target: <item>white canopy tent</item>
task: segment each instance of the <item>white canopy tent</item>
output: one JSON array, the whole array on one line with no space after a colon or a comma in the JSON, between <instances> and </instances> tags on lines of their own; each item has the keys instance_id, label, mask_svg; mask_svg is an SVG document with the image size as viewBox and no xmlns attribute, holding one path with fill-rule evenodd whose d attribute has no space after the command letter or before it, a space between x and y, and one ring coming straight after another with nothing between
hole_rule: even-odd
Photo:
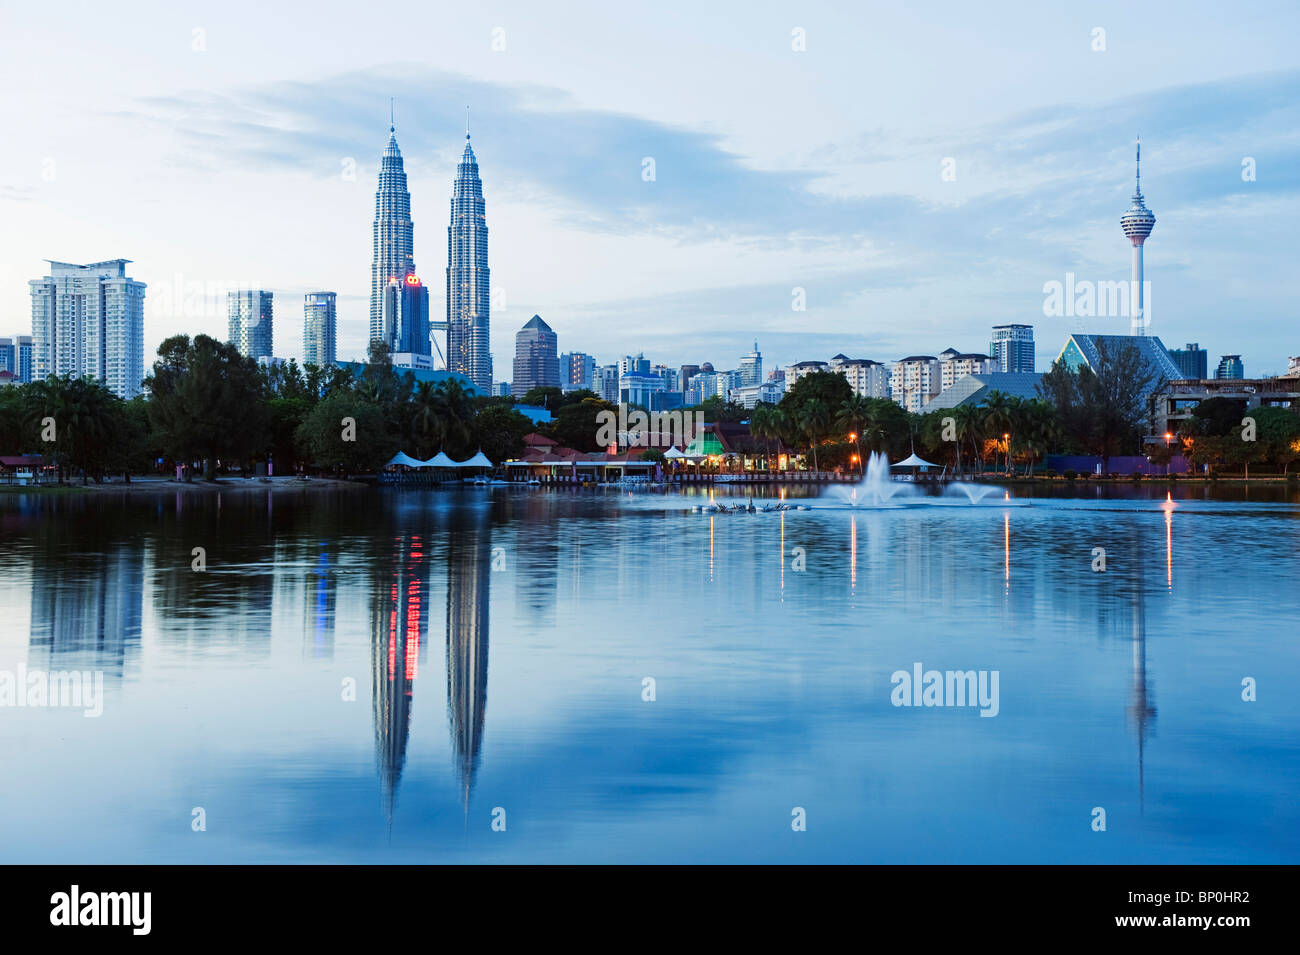
<instances>
[{"instance_id":1,"label":"white canopy tent","mask_svg":"<svg viewBox=\"0 0 1300 955\"><path fill-rule=\"evenodd\" d=\"M441 451L438 454L424 462L422 466L433 467L455 467L459 466L457 462L453 461L445 452Z\"/></svg>"},{"instance_id":2,"label":"white canopy tent","mask_svg":"<svg viewBox=\"0 0 1300 955\"><path fill-rule=\"evenodd\" d=\"M913 452L909 457L891 465L891 467L923 467L928 468L933 467L935 468L943 466L926 461L918 456Z\"/></svg>"},{"instance_id":3,"label":"white canopy tent","mask_svg":"<svg viewBox=\"0 0 1300 955\"><path fill-rule=\"evenodd\" d=\"M386 462L385 466L391 466L398 465L417 468L427 466L426 462L422 462L409 456L403 452L399 452Z\"/></svg>"},{"instance_id":4,"label":"white canopy tent","mask_svg":"<svg viewBox=\"0 0 1300 955\"><path fill-rule=\"evenodd\" d=\"M494 465L484 454L480 449L474 456L467 460L462 462L456 462L454 466L469 468L492 468Z\"/></svg>"}]
</instances>

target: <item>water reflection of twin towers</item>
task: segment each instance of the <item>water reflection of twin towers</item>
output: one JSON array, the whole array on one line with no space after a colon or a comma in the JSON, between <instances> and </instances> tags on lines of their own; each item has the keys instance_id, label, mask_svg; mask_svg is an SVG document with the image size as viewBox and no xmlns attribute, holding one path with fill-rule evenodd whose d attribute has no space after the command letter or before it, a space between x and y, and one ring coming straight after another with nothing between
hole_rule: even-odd
<instances>
[{"instance_id":1,"label":"water reflection of twin towers","mask_svg":"<svg viewBox=\"0 0 1300 955\"><path fill-rule=\"evenodd\" d=\"M428 551L433 542L429 535L402 535L391 540L386 586L376 586L371 605L372 659L371 672L376 752L386 809L391 819L409 738L413 693L428 642L430 579L437 562ZM466 809L478 764L484 726L487 689L489 614L490 537L486 521L481 524L453 525L445 539L447 708L459 786Z\"/></svg>"}]
</instances>

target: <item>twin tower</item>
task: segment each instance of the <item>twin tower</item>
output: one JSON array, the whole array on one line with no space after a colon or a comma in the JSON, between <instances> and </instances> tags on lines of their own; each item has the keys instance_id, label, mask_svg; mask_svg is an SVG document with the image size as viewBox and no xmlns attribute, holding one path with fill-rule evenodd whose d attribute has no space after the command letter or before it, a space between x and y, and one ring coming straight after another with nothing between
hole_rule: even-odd
<instances>
[{"instance_id":1,"label":"twin tower","mask_svg":"<svg viewBox=\"0 0 1300 955\"><path fill-rule=\"evenodd\" d=\"M394 357L394 365L433 368L434 331L446 330L446 354L437 349L447 370L469 377L481 394L490 394L493 375L489 342L490 316L490 275L488 263L488 236L481 182L468 131L451 198L446 277L446 321L429 322L428 290L416 273L413 255L413 227L408 186L401 152L395 137L395 125L390 125L390 138L380 163L374 225L369 328L370 340L384 342Z\"/></svg>"}]
</instances>

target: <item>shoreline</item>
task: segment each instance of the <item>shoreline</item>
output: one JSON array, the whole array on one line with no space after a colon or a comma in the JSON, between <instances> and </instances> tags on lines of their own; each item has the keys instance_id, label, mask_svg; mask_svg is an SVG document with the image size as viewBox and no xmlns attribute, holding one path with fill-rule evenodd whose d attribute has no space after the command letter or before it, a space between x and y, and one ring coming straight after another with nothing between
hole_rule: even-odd
<instances>
[{"instance_id":1,"label":"shoreline","mask_svg":"<svg viewBox=\"0 0 1300 955\"><path fill-rule=\"evenodd\" d=\"M232 493L268 492L279 495L317 492L327 490L350 490L370 486L361 481L332 478L312 478L304 481L295 476L266 478L227 477L212 482L197 479L192 482L179 482L172 478L151 477L133 478L129 484L119 478L99 485L92 482L85 485L79 483L26 485L8 484L0 486L0 494L36 494L43 495L114 494L139 495L182 494L199 496Z\"/></svg>"}]
</instances>

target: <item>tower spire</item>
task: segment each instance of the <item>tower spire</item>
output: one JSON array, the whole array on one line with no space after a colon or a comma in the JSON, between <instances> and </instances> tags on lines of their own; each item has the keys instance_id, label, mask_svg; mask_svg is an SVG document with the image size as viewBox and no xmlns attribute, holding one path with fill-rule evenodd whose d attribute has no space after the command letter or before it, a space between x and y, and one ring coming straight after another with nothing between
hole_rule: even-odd
<instances>
[{"instance_id":1,"label":"tower spire","mask_svg":"<svg viewBox=\"0 0 1300 955\"><path fill-rule=\"evenodd\" d=\"M1140 133L1137 138L1135 167L1136 173L1136 182L1135 191L1136 195L1141 196L1140 181Z\"/></svg>"},{"instance_id":2,"label":"tower spire","mask_svg":"<svg viewBox=\"0 0 1300 955\"><path fill-rule=\"evenodd\" d=\"M390 134L395 132L395 101L393 97L390 97Z\"/></svg>"},{"instance_id":3,"label":"tower spire","mask_svg":"<svg viewBox=\"0 0 1300 955\"><path fill-rule=\"evenodd\" d=\"M466 107L466 137L467 141L470 140L470 107L468 104Z\"/></svg>"}]
</instances>

